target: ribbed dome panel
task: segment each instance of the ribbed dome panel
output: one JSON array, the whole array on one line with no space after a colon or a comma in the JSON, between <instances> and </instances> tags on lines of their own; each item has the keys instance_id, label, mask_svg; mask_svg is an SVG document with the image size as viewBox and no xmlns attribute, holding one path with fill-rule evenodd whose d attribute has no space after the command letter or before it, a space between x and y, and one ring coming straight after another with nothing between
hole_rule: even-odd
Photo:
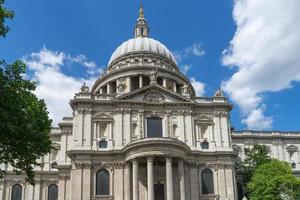
<instances>
[{"instance_id":1,"label":"ribbed dome panel","mask_svg":"<svg viewBox=\"0 0 300 200\"><path fill-rule=\"evenodd\" d=\"M158 41L151 38L143 37L145 38L139 37L138 38L134 38L127 41L123 43L115 50L110 59L108 65L109 65L116 59L120 57L125 54L137 52L149 52L163 56L171 60L176 63L176 61L170 50L164 45Z\"/></svg>"}]
</instances>

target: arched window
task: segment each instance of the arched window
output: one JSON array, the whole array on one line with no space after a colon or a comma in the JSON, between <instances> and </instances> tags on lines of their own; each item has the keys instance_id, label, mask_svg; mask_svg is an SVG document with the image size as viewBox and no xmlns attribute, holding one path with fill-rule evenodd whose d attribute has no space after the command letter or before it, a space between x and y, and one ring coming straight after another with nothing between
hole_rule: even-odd
<instances>
[{"instance_id":1,"label":"arched window","mask_svg":"<svg viewBox=\"0 0 300 200\"><path fill-rule=\"evenodd\" d=\"M96 175L96 195L109 195L109 184L110 180L109 175L109 171L105 169L102 169L98 171Z\"/></svg>"},{"instance_id":2,"label":"arched window","mask_svg":"<svg viewBox=\"0 0 300 200\"><path fill-rule=\"evenodd\" d=\"M162 137L162 119L158 117L151 117L147 119L147 133L149 138L155 138Z\"/></svg>"},{"instance_id":3,"label":"arched window","mask_svg":"<svg viewBox=\"0 0 300 200\"><path fill-rule=\"evenodd\" d=\"M214 194L214 187L213 174L212 170L208 169L204 169L201 174L202 190L202 194Z\"/></svg>"},{"instance_id":4,"label":"arched window","mask_svg":"<svg viewBox=\"0 0 300 200\"><path fill-rule=\"evenodd\" d=\"M17 184L13 186L12 189L12 195L11 200L22 200L22 186L18 184Z\"/></svg>"},{"instance_id":5,"label":"arched window","mask_svg":"<svg viewBox=\"0 0 300 200\"><path fill-rule=\"evenodd\" d=\"M58 200L58 188L56 184L51 184L48 188L48 200Z\"/></svg>"},{"instance_id":6,"label":"arched window","mask_svg":"<svg viewBox=\"0 0 300 200\"><path fill-rule=\"evenodd\" d=\"M177 137L177 124L173 124L173 137Z\"/></svg>"}]
</instances>

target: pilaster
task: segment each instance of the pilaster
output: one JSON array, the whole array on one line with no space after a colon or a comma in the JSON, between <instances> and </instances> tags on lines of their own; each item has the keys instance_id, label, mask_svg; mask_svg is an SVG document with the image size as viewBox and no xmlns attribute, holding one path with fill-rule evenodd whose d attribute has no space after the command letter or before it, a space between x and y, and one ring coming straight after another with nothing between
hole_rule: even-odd
<instances>
[{"instance_id":1,"label":"pilaster","mask_svg":"<svg viewBox=\"0 0 300 200\"><path fill-rule=\"evenodd\" d=\"M191 192L190 190L191 195L191 199L199 199L199 183L198 168L196 164L190 164L190 178Z\"/></svg>"}]
</instances>

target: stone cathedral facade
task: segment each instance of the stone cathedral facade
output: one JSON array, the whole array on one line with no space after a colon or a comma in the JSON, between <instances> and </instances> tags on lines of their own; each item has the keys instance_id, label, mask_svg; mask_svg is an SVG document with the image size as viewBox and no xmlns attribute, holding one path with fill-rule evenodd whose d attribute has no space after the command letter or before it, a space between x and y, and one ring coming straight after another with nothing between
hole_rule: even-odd
<instances>
[{"instance_id":1,"label":"stone cathedral facade","mask_svg":"<svg viewBox=\"0 0 300 200\"><path fill-rule=\"evenodd\" d=\"M213 97L196 97L194 89L189 79L180 71L172 54L162 43L149 37L149 28L141 6L133 37L119 46L112 55L107 67L106 72L102 74L91 88L83 85L81 89L70 102L73 112L73 117L64 118L58 128L54 128L51 132L51 136L55 149L48 155L39 160L43 164L35 169L37 182L35 186L25 183L22 175L15 175L10 166L0 166L6 169L8 173L0 183L0 199L5 200L164 200L238 200L243 198L242 176L235 164L244 157L244 149L252 146L255 142L264 144L268 146L272 157L290 162L297 176L299 172L300 133L270 132L256 132L250 131L236 132L232 131L230 123L230 113L232 106L224 96L222 91L218 90Z\"/></svg>"}]
</instances>

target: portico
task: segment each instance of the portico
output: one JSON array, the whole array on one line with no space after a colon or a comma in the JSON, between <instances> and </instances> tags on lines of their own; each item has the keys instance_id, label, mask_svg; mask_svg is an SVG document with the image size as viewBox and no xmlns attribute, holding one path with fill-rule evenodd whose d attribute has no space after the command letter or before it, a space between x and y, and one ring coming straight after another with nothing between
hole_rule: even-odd
<instances>
[{"instance_id":1,"label":"portico","mask_svg":"<svg viewBox=\"0 0 300 200\"><path fill-rule=\"evenodd\" d=\"M166 155L167 156L162 156L148 155L150 156L140 157L126 163L126 171L130 171L130 166L132 166L132 176L128 173L125 173L125 177L126 183L130 183L131 177L132 179L132 189L129 184L127 187L127 191L125 200L129 200L131 196L133 200L139 200L139 169L142 164L144 167L146 162L147 174L147 194L148 200L156 200L155 196L158 196L159 190L155 190L155 182L157 182L165 188L163 189L164 193L160 199L164 200L166 196L166 200L173 200L174 189L173 184L173 170L177 168L178 172L180 193L181 200L185 200L184 167L184 161L181 159ZM154 169L155 167L154 162L158 160L161 164L164 160L165 174L154 174ZM166 181L164 181L165 185L155 180L162 179ZM129 192L132 191L132 194Z\"/></svg>"}]
</instances>

